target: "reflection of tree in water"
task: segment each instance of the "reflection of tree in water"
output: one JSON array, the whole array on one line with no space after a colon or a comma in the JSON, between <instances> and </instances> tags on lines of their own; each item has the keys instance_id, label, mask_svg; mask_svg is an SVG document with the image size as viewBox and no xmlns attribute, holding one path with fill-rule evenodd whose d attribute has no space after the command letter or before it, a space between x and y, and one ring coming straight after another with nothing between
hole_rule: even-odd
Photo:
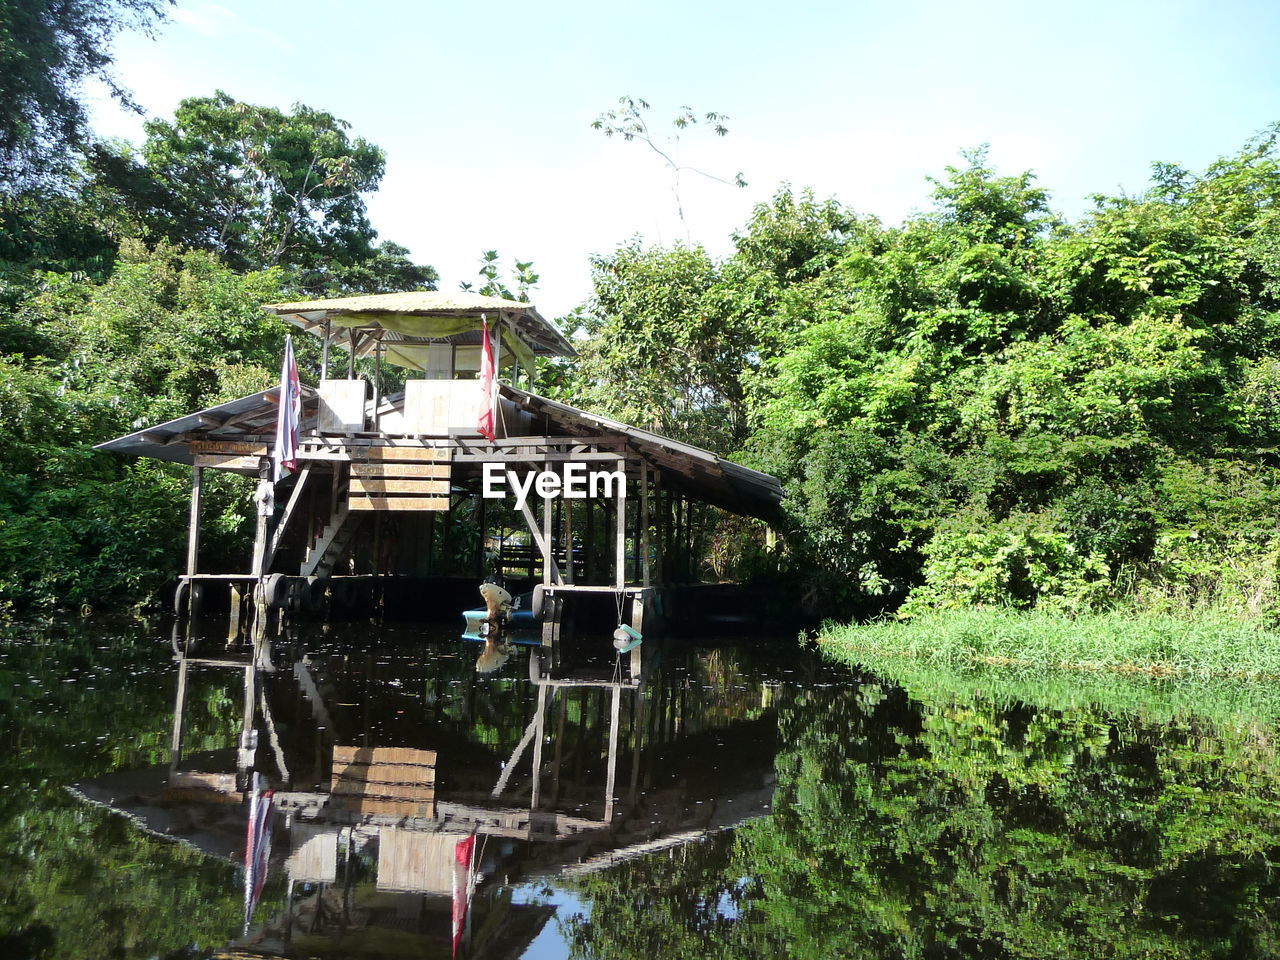
<instances>
[{"instance_id":1,"label":"reflection of tree in water","mask_svg":"<svg viewBox=\"0 0 1280 960\"><path fill-rule=\"evenodd\" d=\"M125 819L76 800L61 788L71 780L168 761L173 681L157 671L158 644L154 636L106 637L72 633L0 644L0 730L4 730L0 760L0 886L0 957L93 958L165 955L190 949L193 944L217 945L236 924L241 908L234 866L209 859L191 848L156 840ZM225 690L225 677L193 675L191 697L201 708L192 712L188 742L197 750L221 748L233 741L235 706Z\"/></svg>"},{"instance_id":2,"label":"reflection of tree in water","mask_svg":"<svg viewBox=\"0 0 1280 960\"><path fill-rule=\"evenodd\" d=\"M911 700L897 687L790 690L780 703L778 777L772 816L724 836L581 880L589 911L562 923L576 957L647 958L676 951L682 956L833 957L1271 956L1279 948L1276 862L1280 860L1280 770L1272 740L1255 729L1197 721L1161 726L1130 718L1113 719L1087 708L1055 711L939 692Z\"/></svg>"}]
</instances>

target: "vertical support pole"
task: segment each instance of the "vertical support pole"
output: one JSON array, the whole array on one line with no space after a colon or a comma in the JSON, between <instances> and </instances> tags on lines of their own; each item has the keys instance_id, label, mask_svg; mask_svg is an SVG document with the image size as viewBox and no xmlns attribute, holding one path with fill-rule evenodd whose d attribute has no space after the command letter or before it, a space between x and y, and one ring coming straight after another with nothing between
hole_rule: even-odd
<instances>
[{"instance_id":1,"label":"vertical support pole","mask_svg":"<svg viewBox=\"0 0 1280 960\"><path fill-rule=\"evenodd\" d=\"M331 330L331 321L326 318L325 325L324 340L322 349L321 370L321 380L328 379Z\"/></svg>"},{"instance_id":2,"label":"vertical support pole","mask_svg":"<svg viewBox=\"0 0 1280 960\"><path fill-rule=\"evenodd\" d=\"M433 560L435 537L435 511L427 513L426 567L424 574L429 576L433 574L435 565Z\"/></svg>"},{"instance_id":3,"label":"vertical support pole","mask_svg":"<svg viewBox=\"0 0 1280 960\"><path fill-rule=\"evenodd\" d=\"M545 738L545 718L548 692L551 688L545 684L538 685L536 729L534 751L532 762L533 768L531 786L531 810L537 810L540 803L543 745Z\"/></svg>"},{"instance_id":4,"label":"vertical support pole","mask_svg":"<svg viewBox=\"0 0 1280 960\"><path fill-rule=\"evenodd\" d=\"M626 526L625 521L626 509L626 483L625 479L626 463L625 459L621 458L617 461L619 471L623 474L623 480L617 499L615 517L615 588L619 590L625 588L626 575L625 560Z\"/></svg>"},{"instance_id":5,"label":"vertical support pole","mask_svg":"<svg viewBox=\"0 0 1280 960\"><path fill-rule=\"evenodd\" d=\"M649 485L649 476L647 462L642 459L640 469L640 517L639 521L640 529L639 547L642 556L641 567L641 583L644 588L651 587L650 542Z\"/></svg>"},{"instance_id":6,"label":"vertical support pole","mask_svg":"<svg viewBox=\"0 0 1280 960\"><path fill-rule=\"evenodd\" d=\"M243 592L239 583L233 581L230 585L230 611L227 641L228 648L239 638L243 605Z\"/></svg>"},{"instance_id":7,"label":"vertical support pole","mask_svg":"<svg viewBox=\"0 0 1280 960\"><path fill-rule=\"evenodd\" d=\"M182 749L188 668L188 661L185 656L180 660L174 716L171 738L170 765L170 776L177 772L181 757Z\"/></svg>"},{"instance_id":8,"label":"vertical support pole","mask_svg":"<svg viewBox=\"0 0 1280 960\"><path fill-rule=\"evenodd\" d=\"M595 556L595 502L593 498L584 500L585 508L584 566L584 579L588 584L593 580L596 571Z\"/></svg>"},{"instance_id":9,"label":"vertical support pole","mask_svg":"<svg viewBox=\"0 0 1280 960\"><path fill-rule=\"evenodd\" d=\"M380 428L379 408L381 399L381 378L382 360L384 346L380 336L375 345L375 370L373 382L372 427L376 433Z\"/></svg>"},{"instance_id":10,"label":"vertical support pole","mask_svg":"<svg viewBox=\"0 0 1280 960\"><path fill-rule=\"evenodd\" d=\"M552 582L552 571L554 564L554 553L552 537L553 529L553 505L551 497L542 497L542 531L543 543L542 556L543 562L542 581L545 586L550 586Z\"/></svg>"},{"instance_id":11,"label":"vertical support pole","mask_svg":"<svg viewBox=\"0 0 1280 960\"><path fill-rule=\"evenodd\" d=\"M564 518L563 535L565 546L565 564L563 570L563 576L566 584L574 584L574 567L575 566L573 524L574 500L566 500L564 507Z\"/></svg>"},{"instance_id":12,"label":"vertical support pole","mask_svg":"<svg viewBox=\"0 0 1280 960\"><path fill-rule=\"evenodd\" d=\"M475 565L475 575L477 579L483 579L485 568L487 533L486 500L482 494L477 494L477 505L476 510L479 532L479 542L477 546ZM434 513L428 513L430 519L434 519Z\"/></svg>"},{"instance_id":13,"label":"vertical support pole","mask_svg":"<svg viewBox=\"0 0 1280 960\"><path fill-rule=\"evenodd\" d=\"M634 695L632 719L632 767L628 803L634 805L637 799L638 791L641 753L647 726L646 705L643 688L637 688Z\"/></svg>"},{"instance_id":14,"label":"vertical support pole","mask_svg":"<svg viewBox=\"0 0 1280 960\"><path fill-rule=\"evenodd\" d=\"M255 499L257 510L257 522L253 554L254 600L254 608L253 635L255 642L265 636L266 629L267 611L264 582L266 570L267 530L269 521L274 512L274 485L269 478L270 462L264 457L260 469L260 478Z\"/></svg>"},{"instance_id":15,"label":"vertical support pole","mask_svg":"<svg viewBox=\"0 0 1280 960\"><path fill-rule=\"evenodd\" d=\"M632 628L638 633L643 635L645 609L649 601L649 591L645 590L632 596ZM642 645L638 645L630 651L629 676L633 680L638 682L642 666Z\"/></svg>"},{"instance_id":16,"label":"vertical support pole","mask_svg":"<svg viewBox=\"0 0 1280 960\"><path fill-rule=\"evenodd\" d=\"M247 784L255 759L257 737L254 727L256 667L250 665L244 669L244 696L242 725L237 766L237 780Z\"/></svg>"},{"instance_id":17,"label":"vertical support pole","mask_svg":"<svg viewBox=\"0 0 1280 960\"><path fill-rule=\"evenodd\" d=\"M357 337L355 327L349 328L348 339L349 356L348 363L347 380L354 379L354 370L355 358L357 347Z\"/></svg>"},{"instance_id":18,"label":"vertical support pole","mask_svg":"<svg viewBox=\"0 0 1280 960\"><path fill-rule=\"evenodd\" d=\"M608 743L608 760L605 799L604 819L607 823L612 821L615 807L615 794L618 754L618 740L620 721L621 686L614 684L612 688L612 694Z\"/></svg>"},{"instance_id":19,"label":"vertical support pole","mask_svg":"<svg viewBox=\"0 0 1280 960\"><path fill-rule=\"evenodd\" d=\"M188 611L190 618L198 616L198 591L193 577L198 573L198 560L200 537L200 526L202 507L203 477L203 467L193 466L186 564Z\"/></svg>"}]
</instances>

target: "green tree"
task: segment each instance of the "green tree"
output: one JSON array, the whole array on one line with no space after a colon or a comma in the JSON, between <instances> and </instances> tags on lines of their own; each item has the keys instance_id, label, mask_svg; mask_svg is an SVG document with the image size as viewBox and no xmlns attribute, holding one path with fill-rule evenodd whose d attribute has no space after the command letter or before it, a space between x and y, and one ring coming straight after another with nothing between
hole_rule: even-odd
<instances>
[{"instance_id":1,"label":"green tree","mask_svg":"<svg viewBox=\"0 0 1280 960\"><path fill-rule=\"evenodd\" d=\"M308 265L323 255L334 259L366 250L374 235L360 194L376 189L385 168L385 154L373 144L347 135L348 124L328 113L298 104L290 112L243 103L220 91L211 97L186 98L178 107L173 120L150 120L140 154L149 172L171 193L175 206L166 213L175 218L185 241L220 253L234 269L259 269L289 263Z\"/></svg>"},{"instance_id":2,"label":"green tree","mask_svg":"<svg viewBox=\"0 0 1280 960\"><path fill-rule=\"evenodd\" d=\"M112 77L109 47L114 36L123 29L147 29L163 16L163 0L8 0L0 5L0 193L11 193L43 183L56 182L70 155L84 148L88 140L86 113L78 98L80 83L91 78L102 80L116 99L132 107L128 94Z\"/></svg>"}]
</instances>

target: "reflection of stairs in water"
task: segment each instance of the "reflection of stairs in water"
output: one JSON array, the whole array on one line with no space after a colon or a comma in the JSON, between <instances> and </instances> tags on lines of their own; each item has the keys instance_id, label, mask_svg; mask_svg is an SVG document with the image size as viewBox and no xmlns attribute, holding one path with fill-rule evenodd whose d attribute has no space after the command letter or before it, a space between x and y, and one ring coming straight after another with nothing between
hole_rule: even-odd
<instances>
[{"instance_id":1,"label":"reflection of stairs in water","mask_svg":"<svg viewBox=\"0 0 1280 960\"><path fill-rule=\"evenodd\" d=\"M363 514L353 514L344 501L330 521L321 531L315 543L306 551L299 575L305 577L313 576L326 577L332 574L334 566L343 557L359 529L363 518Z\"/></svg>"}]
</instances>

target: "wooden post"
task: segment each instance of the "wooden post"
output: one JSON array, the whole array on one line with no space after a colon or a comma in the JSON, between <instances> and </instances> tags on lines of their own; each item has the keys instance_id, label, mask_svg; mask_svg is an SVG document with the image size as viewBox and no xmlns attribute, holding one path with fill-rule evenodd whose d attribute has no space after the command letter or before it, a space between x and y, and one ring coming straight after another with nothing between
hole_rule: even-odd
<instances>
[{"instance_id":1,"label":"wooden post","mask_svg":"<svg viewBox=\"0 0 1280 960\"><path fill-rule=\"evenodd\" d=\"M181 758L188 668L188 661L184 655L179 664L176 699L171 739L170 770L170 775L176 774Z\"/></svg>"},{"instance_id":2,"label":"wooden post","mask_svg":"<svg viewBox=\"0 0 1280 960\"><path fill-rule=\"evenodd\" d=\"M544 585L549 586L552 582L552 570L555 564L553 536L553 505L550 497L544 497L542 504L542 542L541 546L543 550L543 573L542 580Z\"/></svg>"},{"instance_id":3,"label":"wooden post","mask_svg":"<svg viewBox=\"0 0 1280 960\"><path fill-rule=\"evenodd\" d=\"M374 432L379 431L380 427L379 407L381 398L381 377L382 359L384 346L380 336L375 345L375 368L373 384L372 425Z\"/></svg>"},{"instance_id":4,"label":"wooden post","mask_svg":"<svg viewBox=\"0 0 1280 960\"><path fill-rule=\"evenodd\" d=\"M426 554L427 560L426 564L425 575L429 576L434 574L435 568L434 558L435 526L435 511L427 512L427 535Z\"/></svg>"},{"instance_id":5,"label":"wooden post","mask_svg":"<svg viewBox=\"0 0 1280 960\"><path fill-rule=\"evenodd\" d=\"M594 559L595 549L595 501L588 498L585 502L584 570L584 582L592 583L596 568Z\"/></svg>"},{"instance_id":6,"label":"wooden post","mask_svg":"<svg viewBox=\"0 0 1280 960\"><path fill-rule=\"evenodd\" d=\"M487 540L486 517L486 501L483 495L478 494L476 511L479 530L479 541L475 564L475 575L477 579L483 579L485 571L486 547ZM433 514L429 514L429 518L433 519Z\"/></svg>"},{"instance_id":7,"label":"wooden post","mask_svg":"<svg viewBox=\"0 0 1280 960\"><path fill-rule=\"evenodd\" d=\"M534 750L532 762L533 768L531 786L531 810L537 810L540 803L540 798L543 746L545 738L545 716L547 704L547 695L550 688L544 684L538 685L536 728Z\"/></svg>"},{"instance_id":8,"label":"wooden post","mask_svg":"<svg viewBox=\"0 0 1280 960\"><path fill-rule=\"evenodd\" d=\"M618 739L620 720L621 686L616 684L612 686L612 694L608 740L608 761L606 781L604 819L607 823L612 821L615 807L614 791L615 793L618 755Z\"/></svg>"},{"instance_id":9,"label":"wooden post","mask_svg":"<svg viewBox=\"0 0 1280 960\"><path fill-rule=\"evenodd\" d=\"M565 503L563 535L565 546L565 564L564 571L565 583L574 584L574 568L575 562L574 553L573 522L574 500L569 500Z\"/></svg>"},{"instance_id":10,"label":"wooden post","mask_svg":"<svg viewBox=\"0 0 1280 960\"><path fill-rule=\"evenodd\" d=\"M203 468L198 466L193 467L186 564L188 615L194 617L198 616L198 593L195 582L192 578L198 573L198 560L203 483Z\"/></svg>"},{"instance_id":11,"label":"wooden post","mask_svg":"<svg viewBox=\"0 0 1280 960\"><path fill-rule=\"evenodd\" d=\"M322 350L321 373L321 380L328 379L331 329L331 321L326 319L323 345Z\"/></svg>"},{"instance_id":12,"label":"wooden post","mask_svg":"<svg viewBox=\"0 0 1280 960\"><path fill-rule=\"evenodd\" d=\"M349 328L348 337L349 356L347 378L349 380L354 378L354 368L357 345L356 329L353 327Z\"/></svg>"},{"instance_id":13,"label":"wooden post","mask_svg":"<svg viewBox=\"0 0 1280 960\"><path fill-rule=\"evenodd\" d=\"M228 648L239 638L243 605L243 592L238 582L233 581L230 585L230 612L227 641Z\"/></svg>"},{"instance_id":14,"label":"wooden post","mask_svg":"<svg viewBox=\"0 0 1280 960\"><path fill-rule=\"evenodd\" d=\"M642 459L640 470L640 529L639 548L642 554L641 571L641 584L647 589L651 584L650 548L649 483L647 462Z\"/></svg>"},{"instance_id":15,"label":"wooden post","mask_svg":"<svg viewBox=\"0 0 1280 960\"><path fill-rule=\"evenodd\" d=\"M253 634L255 641L265 635L267 610L264 583L266 570L267 536L268 523L274 512L274 485L268 477L271 466L267 459L263 458L255 501L257 508L257 522L253 553L253 565L255 612L253 624Z\"/></svg>"},{"instance_id":16,"label":"wooden post","mask_svg":"<svg viewBox=\"0 0 1280 960\"><path fill-rule=\"evenodd\" d=\"M626 460L621 458L618 461L618 468L622 473L624 478L616 502L615 531L615 588L619 590L624 589L626 580L625 557L626 529L625 519L626 509L626 483L625 478Z\"/></svg>"},{"instance_id":17,"label":"wooden post","mask_svg":"<svg viewBox=\"0 0 1280 960\"><path fill-rule=\"evenodd\" d=\"M650 592L646 590L632 597L632 628L638 633L643 635L644 627L644 615ZM630 678L634 681L638 681L642 665L642 645L638 645L630 651Z\"/></svg>"},{"instance_id":18,"label":"wooden post","mask_svg":"<svg viewBox=\"0 0 1280 960\"><path fill-rule=\"evenodd\" d=\"M254 729L254 717L256 701L255 694L256 668L251 665L244 668L244 690L243 713L239 752L237 766L238 779L243 780L247 778L254 764L256 749L256 733Z\"/></svg>"}]
</instances>

